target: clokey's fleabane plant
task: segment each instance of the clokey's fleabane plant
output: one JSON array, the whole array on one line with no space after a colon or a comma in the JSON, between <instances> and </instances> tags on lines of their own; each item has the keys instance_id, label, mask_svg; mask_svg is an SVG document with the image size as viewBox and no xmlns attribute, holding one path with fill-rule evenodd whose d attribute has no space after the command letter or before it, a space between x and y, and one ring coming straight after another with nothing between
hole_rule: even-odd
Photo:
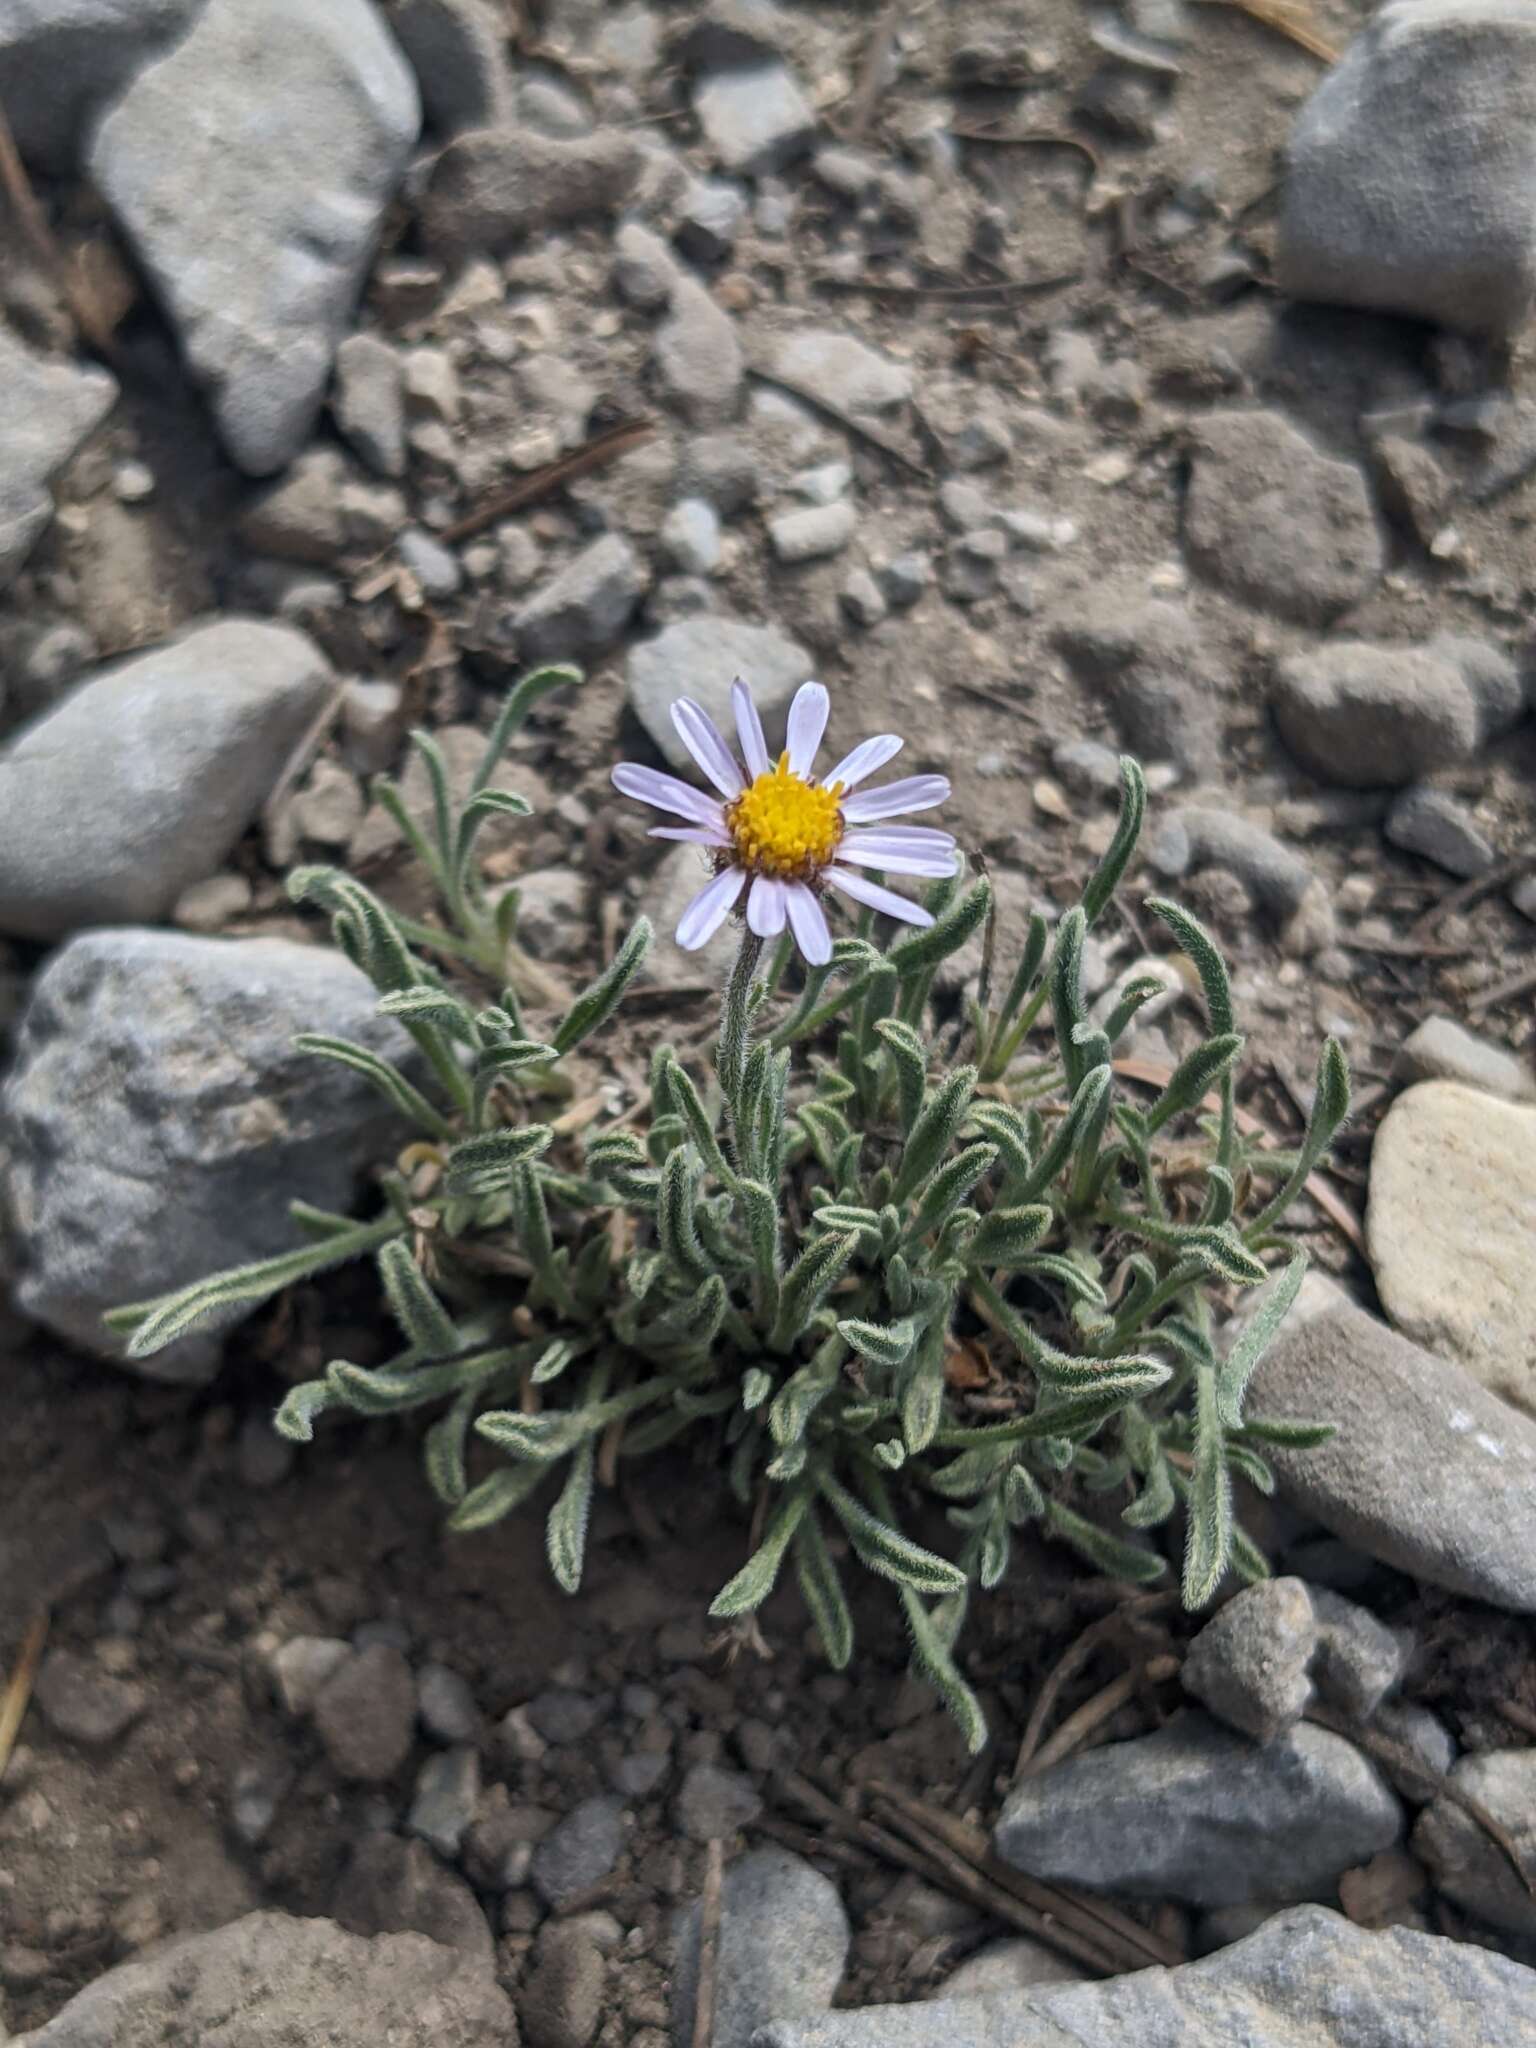
<instances>
[{"instance_id":1,"label":"clokey's fleabane plant","mask_svg":"<svg viewBox=\"0 0 1536 2048\"><path fill-rule=\"evenodd\" d=\"M374 1418L438 1410L422 1441L427 1476L455 1531L479 1530L542 1493L551 1570L569 1592L581 1582L591 1504L621 1464L673 1446L723 1475L747 1522L746 1557L710 1610L740 1639L762 1644L757 1613L791 1565L828 1659L841 1669L854 1644L843 1566L851 1557L895 1586L919 1670L979 1746L986 1730L956 1647L970 1599L1003 1580L1017 1531L1033 1526L1121 1580L1155 1582L1181 1550L1185 1602L1206 1603L1230 1569L1252 1578L1267 1568L1234 1516L1234 1479L1271 1489L1267 1446L1316 1443L1326 1430L1245 1411L1251 1372L1295 1296L1307 1259L1278 1229L1349 1108L1340 1048L1324 1044L1306 1135L1290 1152L1259 1147L1237 1116L1238 1034L1226 967L1204 928L1170 901L1142 905L1184 958L1204 1016L1184 1056L1151 1099L1128 1089L1115 1050L1161 980L1134 976L1089 1005L1083 949L1130 867L1143 820L1144 782L1124 760L1119 826L1077 906L1031 920L1017 959L1000 972L989 887L960 873L948 835L878 821L944 798L942 777L863 788L900 743L873 738L816 781L826 693L802 689L775 763L744 687L735 702L746 772L696 707L679 707L679 727L717 795L629 764L619 788L677 813L719 869L683 922L695 945L747 898L712 1062L697 1075L666 1045L653 1051L647 1100L580 1140L581 1110L540 1119L569 1090L560 1062L612 1018L651 938L642 917L594 984L536 1034L524 1017L530 979L514 948L516 892L492 904L472 856L481 822L527 808L491 783L498 757L527 708L573 674L541 670L513 691L462 805L431 737L413 736L435 795L431 828L416 826L392 784L380 789L438 886L442 923L405 921L348 874L304 868L289 880L295 899L318 906L414 1045L398 1060L319 1034L305 1041L380 1087L416 1136L383 1171L378 1212L361 1223L295 1204L296 1248L110 1318L142 1357L211 1315L231 1316L350 1257L371 1256L404 1344L382 1367L337 1358L286 1396L277 1427L303 1441L328 1409ZM865 907L857 931L832 940L820 904L827 884ZM1216 1332L1237 1291L1270 1281L1263 1303L1224 1349ZM921 907L865 878L872 871L932 878ZM884 947L873 936L876 909L920 925Z\"/></svg>"},{"instance_id":2,"label":"clokey's fleabane plant","mask_svg":"<svg viewBox=\"0 0 1536 2048\"><path fill-rule=\"evenodd\" d=\"M745 925L759 938L776 938L788 928L804 960L817 968L831 961L832 941L821 900L827 885L863 906L920 927L933 923L931 912L858 871L870 868L904 876L947 878L957 871L954 836L934 828L882 822L937 807L950 797L948 779L929 773L863 791L859 786L889 763L904 744L898 736L884 733L865 740L819 780L813 770L829 718L829 693L814 680L801 685L789 709L785 748L775 761L770 755L758 709L743 678L732 685L732 708L745 770L706 710L688 697L675 701L670 714L683 745L718 794L715 798L674 777L638 763L624 762L613 769L613 783L625 795L690 822L651 829L651 837L696 843L712 855L715 876L689 903L676 929L677 942L688 951L704 946L745 895Z\"/></svg>"}]
</instances>

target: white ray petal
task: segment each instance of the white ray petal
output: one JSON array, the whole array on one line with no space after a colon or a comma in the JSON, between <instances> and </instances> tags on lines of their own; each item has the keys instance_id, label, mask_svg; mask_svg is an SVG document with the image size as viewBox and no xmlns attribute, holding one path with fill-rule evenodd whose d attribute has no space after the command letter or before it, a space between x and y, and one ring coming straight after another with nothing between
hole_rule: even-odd
<instances>
[{"instance_id":1,"label":"white ray petal","mask_svg":"<svg viewBox=\"0 0 1536 2048\"><path fill-rule=\"evenodd\" d=\"M934 807L945 802L951 793L949 779L937 773L904 778L885 786L854 795L842 804L843 817L851 824L871 822L879 819Z\"/></svg>"},{"instance_id":2,"label":"white ray petal","mask_svg":"<svg viewBox=\"0 0 1536 2048\"><path fill-rule=\"evenodd\" d=\"M803 882L790 884L787 891L786 908L789 925L801 953L810 966L823 966L831 959L832 943L824 912L812 891Z\"/></svg>"},{"instance_id":3,"label":"white ray petal","mask_svg":"<svg viewBox=\"0 0 1536 2048\"><path fill-rule=\"evenodd\" d=\"M838 859L863 867L877 868L896 874L944 878L955 874L956 861L953 848L936 852L924 848L914 849L886 834L875 831L855 831L844 836L837 850Z\"/></svg>"},{"instance_id":4,"label":"white ray petal","mask_svg":"<svg viewBox=\"0 0 1536 2048\"><path fill-rule=\"evenodd\" d=\"M922 926L933 925L934 919L926 909L912 901L874 883L856 872L832 866L823 871L823 879L853 899L904 922Z\"/></svg>"},{"instance_id":5,"label":"white ray petal","mask_svg":"<svg viewBox=\"0 0 1536 2048\"><path fill-rule=\"evenodd\" d=\"M732 845L728 832L712 826L650 827L646 835L661 840L690 843L716 849L726 849Z\"/></svg>"},{"instance_id":6,"label":"white ray petal","mask_svg":"<svg viewBox=\"0 0 1536 2048\"><path fill-rule=\"evenodd\" d=\"M837 782L847 791L887 764L904 746L902 738L893 734L880 734L864 740L840 761L822 780L827 787Z\"/></svg>"},{"instance_id":7,"label":"white ray petal","mask_svg":"<svg viewBox=\"0 0 1536 2048\"><path fill-rule=\"evenodd\" d=\"M743 678L737 676L732 685L732 703L738 737L749 777L754 778L771 770L772 763L769 754L760 716L750 691Z\"/></svg>"},{"instance_id":8,"label":"white ray petal","mask_svg":"<svg viewBox=\"0 0 1536 2048\"><path fill-rule=\"evenodd\" d=\"M680 947L690 951L699 949L715 934L738 899L747 880L745 870L727 867L691 900L677 926L675 936Z\"/></svg>"},{"instance_id":9,"label":"white ray petal","mask_svg":"<svg viewBox=\"0 0 1536 2048\"><path fill-rule=\"evenodd\" d=\"M725 739L703 708L690 698L679 698L671 706L672 721L683 743L703 773L729 801L740 794L744 786L740 768Z\"/></svg>"},{"instance_id":10,"label":"white ray petal","mask_svg":"<svg viewBox=\"0 0 1536 2048\"><path fill-rule=\"evenodd\" d=\"M787 915L785 883L779 878L760 874L753 881L747 905L747 921L749 929L761 938L776 937L783 931Z\"/></svg>"},{"instance_id":11,"label":"white ray petal","mask_svg":"<svg viewBox=\"0 0 1536 2048\"><path fill-rule=\"evenodd\" d=\"M787 720L786 743L791 771L803 777L809 775L826 729L830 708L829 694L820 682L808 681L800 686L791 704Z\"/></svg>"},{"instance_id":12,"label":"white ray petal","mask_svg":"<svg viewBox=\"0 0 1536 2048\"><path fill-rule=\"evenodd\" d=\"M718 800L670 775L633 762L621 762L612 769L611 780L621 793L633 799L689 819L699 824L724 829L723 810Z\"/></svg>"}]
</instances>

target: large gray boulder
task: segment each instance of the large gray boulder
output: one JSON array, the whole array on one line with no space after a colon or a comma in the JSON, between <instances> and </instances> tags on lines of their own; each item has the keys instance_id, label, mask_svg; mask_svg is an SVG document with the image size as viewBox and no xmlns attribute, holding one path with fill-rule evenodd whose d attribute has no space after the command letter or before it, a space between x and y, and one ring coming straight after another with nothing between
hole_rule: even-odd
<instances>
[{"instance_id":1,"label":"large gray boulder","mask_svg":"<svg viewBox=\"0 0 1536 2048\"><path fill-rule=\"evenodd\" d=\"M51 522L54 508L48 485L110 411L117 397L117 383L106 371L38 357L0 325L0 390L6 398L0 414L0 591L8 585Z\"/></svg>"},{"instance_id":2,"label":"large gray boulder","mask_svg":"<svg viewBox=\"0 0 1536 2048\"><path fill-rule=\"evenodd\" d=\"M351 1208L360 1174L386 1154L401 1128L395 1114L363 1079L293 1047L295 1033L321 1029L398 1058L412 1051L399 1027L376 1016L373 986L339 952L278 939L225 940L129 928L82 934L60 950L39 978L19 1032L13 1073L0 1096L0 1155L6 1156L10 1223L20 1264L17 1300L28 1314L98 1357L119 1358L122 1343L101 1326L105 1310L172 1290L229 1266L273 1256L304 1241L287 1213L294 1198L334 1211ZM194 1333L136 1368L151 1377L194 1383L213 1376L219 1352L218 1336Z\"/></svg>"},{"instance_id":3,"label":"large gray boulder","mask_svg":"<svg viewBox=\"0 0 1536 2048\"><path fill-rule=\"evenodd\" d=\"M1099 1747L1016 1783L1005 1803L994 1835L999 1855L1031 1876L1135 1895L1176 1898L1201 1906L1311 1898L1330 1888L1341 1872L1393 1845L1403 1833L1403 1809L1373 1765L1345 1739L1321 1727L1302 1723L1259 1745L1190 1710L1147 1736Z\"/></svg>"},{"instance_id":4,"label":"large gray boulder","mask_svg":"<svg viewBox=\"0 0 1536 2048\"><path fill-rule=\"evenodd\" d=\"M1299 117L1291 138L1278 255L1278 282L1294 296L1406 315L1463 329L1505 335L1522 326L1536 301L1536 14L1524 0L1397 0L1380 10L1321 82Z\"/></svg>"},{"instance_id":5,"label":"large gray boulder","mask_svg":"<svg viewBox=\"0 0 1536 2048\"><path fill-rule=\"evenodd\" d=\"M279 470L303 447L320 408L337 344L346 332L377 231L420 125L418 93L411 67L367 0L208 0L190 32L166 55L140 72L100 123L90 150L89 169L170 314L189 366L208 393L221 438L237 466L256 476Z\"/></svg>"},{"instance_id":6,"label":"large gray boulder","mask_svg":"<svg viewBox=\"0 0 1536 2048\"><path fill-rule=\"evenodd\" d=\"M326 1920L259 1911L213 1931L162 1944L146 1957L118 1966L86 1987L26 2043L28 2048L162 2048L179 2041L202 2048L293 2048L300 2043L327 2044L327 2048L383 2048L384 2043L429 2042L433 2048L505 2048L517 2039L514 2011L495 1980L488 1955L480 1961L413 1932L362 1938Z\"/></svg>"},{"instance_id":7,"label":"large gray boulder","mask_svg":"<svg viewBox=\"0 0 1536 2048\"><path fill-rule=\"evenodd\" d=\"M0 752L0 932L49 941L89 925L151 921L166 915L184 888L211 875L258 813L290 755L325 704L335 680L322 653L290 626L228 618L96 673Z\"/></svg>"},{"instance_id":8,"label":"large gray boulder","mask_svg":"<svg viewBox=\"0 0 1536 2048\"><path fill-rule=\"evenodd\" d=\"M54 172L68 169L93 113L189 24L203 0L0 0L0 101L22 155Z\"/></svg>"},{"instance_id":9,"label":"large gray boulder","mask_svg":"<svg viewBox=\"0 0 1536 2048\"><path fill-rule=\"evenodd\" d=\"M1536 1971L1486 1949L1402 1928L1372 1933L1319 1906L1300 1906L1277 1916L1243 1941L1175 1970L1151 1968L1099 1982L1000 1992L989 1996L838 2012L810 2021L785 2020L759 2031L755 2048L1505 2048L1536 2037Z\"/></svg>"},{"instance_id":10,"label":"large gray boulder","mask_svg":"<svg viewBox=\"0 0 1536 2048\"><path fill-rule=\"evenodd\" d=\"M811 654L776 629L713 613L682 618L631 648L627 663L629 706L671 768L691 777L697 772L671 721L671 705L680 697L690 697L703 706L729 741L735 743L730 694L733 677L742 675L750 687L763 720L771 751L781 743L784 717L796 689L814 673Z\"/></svg>"}]
</instances>

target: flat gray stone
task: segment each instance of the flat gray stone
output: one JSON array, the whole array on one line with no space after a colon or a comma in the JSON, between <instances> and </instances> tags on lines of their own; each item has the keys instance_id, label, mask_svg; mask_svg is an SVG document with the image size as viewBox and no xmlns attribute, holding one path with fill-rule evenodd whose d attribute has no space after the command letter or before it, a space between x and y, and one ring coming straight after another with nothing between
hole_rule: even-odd
<instances>
[{"instance_id":1,"label":"flat gray stone","mask_svg":"<svg viewBox=\"0 0 1536 2048\"><path fill-rule=\"evenodd\" d=\"M928 1996L930 2001L973 1999L989 1994L1020 1991L1043 1985L1083 1981L1085 1971L1044 1944L1026 1937L1011 1937L990 1943L968 1959Z\"/></svg>"},{"instance_id":2,"label":"flat gray stone","mask_svg":"<svg viewBox=\"0 0 1536 2048\"><path fill-rule=\"evenodd\" d=\"M7 398L0 422L0 591L8 585L52 521L54 507L49 485L77 449L111 411L118 393L117 382L106 371L43 358L21 344L6 328L0 326L0 386ZM0 0L0 40L3 44L4 0Z\"/></svg>"},{"instance_id":3,"label":"flat gray stone","mask_svg":"<svg viewBox=\"0 0 1536 2048\"><path fill-rule=\"evenodd\" d=\"M774 374L839 410L855 414L877 414L892 410L912 396L911 371L852 335L834 329L800 328L781 339L773 349L770 366Z\"/></svg>"},{"instance_id":4,"label":"flat gray stone","mask_svg":"<svg viewBox=\"0 0 1536 2048\"><path fill-rule=\"evenodd\" d=\"M566 1814L538 1844L532 1860L530 1879L547 1906L557 1909L608 1876L618 1862L625 1845L624 1807L620 1799L602 1794L583 1801Z\"/></svg>"},{"instance_id":5,"label":"flat gray stone","mask_svg":"<svg viewBox=\"0 0 1536 2048\"><path fill-rule=\"evenodd\" d=\"M1503 1851L1471 1814L1442 1792L1421 1815L1412 1837L1412 1850L1431 1871L1438 1889L1477 1919L1529 1940L1536 1939L1536 1901L1516 1877ZM1450 1770L1450 1781L1460 1793L1478 1802L1506 1829L1526 1870L1536 1869L1536 1749L1500 1750L1464 1757Z\"/></svg>"},{"instance_id":6,"label":"flat gray stone","mask_svg":"<svg viewBox=\"0 0 1536 2048\"><path fill-rule=\"evenodd\" d=\"M1465 880L1484 873L1497 862L1497 850L1478 826L1468 807L1443 790L1418 784L1404 791L1394 802L1384 822L1384 836L1395 847L1427 860L1449 873Z\"/></svg>"},{"instance_id":7,"label":"flat gray stone","mask_svg":"<svg viewBox=\"0 0 1536 2048\"><path fill-rule=\"evenodd\" d=\"M369 0L267 0L259 10L244 0L207 0L186 37L139 74L102 120L90 149L89 170L170 315L190 370L207 391L222 441L237 466L255 476L278 470L304 446L322 403L337 345L347 331L382 217L417 135L420 105L412 72Z\"/></svg>"},{"instance_id":8,"label":"flat gray stone","mask_svg":"<svg viewBox=\"0 0 1536 2048\"><path fill-rule=\"evenodd\" d=\"M783 2019L759 2031L754 2048L1238 2048L1443 2048L1507 2048L1527 2034L1536 2039L1536 1972L1486 1949L1403 1928L1371 1933L1320 1906L1300 1906L1277 1915L1245 1939L1177 1970L1150 1968L1101 1982L997 1993L991 1996L831 2013L818 2020Z\"/></svg>"},{"instance_id":9,"label":"flat gray stone","mask_svg":"<svg viewBox=\"0 0 1536 2048\"><path fill-rule=\"evenodd\" d=\"M1278 283L1293 296L1399 314L1464 330L1503 335L1522 327L1536 301L1536 18L1517 0L1396 0L1374 16L1320 83L1298 118L1290 140L1277 259Z\"/></svg>"},{"instance_id":10,"label":"flat gray stone","mask_svg":"<svg viewBox=\"0 0 1536 2048\"><path fill-rule=\"evenodd\" d=\"M1358 1549L1430 1584L1521 1613L1536 1613L1536 1470L1536 1427L1450 1359L1436 1357L1346 1300L1330 1300L1308 1277L1292 1313L1255 1372L1248 1403L1250 1413L1331 1422L1337 1433L1326 1445L1303 1451L1267 1450L1286 1498Z\"/></svg>"},{"instance_id":11,"label":"flat gray stone","mask_svg":"<svg viewBox=\"0 0 1536 2048\"><path fill-rule=\"evenodd\" d=\"M1403 1810L1375 1767L1342 1737L1306 1722L1259 1746L1192 1710L1146 1736L1093 1749L1013 1786L995 1829L996 1853L1031 1876L1138 1896L1175 1897L1197 1906L1305 1898L1331 1887L1339 1875L1401 1839Z\"/></svg>"},{"instance_id":12,"label":"flat gray stone","mask_svg":"<svg viewBox=\"0 0 1536 2048\"><path fill-rule=\"evenodd\" d=\"M850 1941L848 1920L835 1886L801 1858L775 1846L752 1851L729 1866L723 1885L713 2048L749 2048L764 2026L815 2020L828 2011L842 1975ZM674 1923L675 1958L672 1981L673 2036L678 2048L688 2048L697 1996L700 1908L696 1902L679 1912Z\"/></svg>"},{"instance_id":13,"label":"flat gray stone","mask_svg":"<svg viewBox=\"0 0 1536 2048\"><path fill-rule=\"evenodd\" d=\"M616 212L630 199L644 166L644 153L632 134L607 127L577 138L550 137L526 126L483 128L457 137L438 157L422 206L419 225L424 246L434 255L455 257L477 250L502 248L526 235L587 216Z\"/></svg>"},{"instance_id":14,"label":"flat gray stone","mask_svg":"<svg viewBox=\"0 0 1536 2048\"><path fill-rule=\"evenodd\" d=\"M37 980L17 1038L14 1067L0 1100L0 1128L8 1158L5 1190L23 1257L16 1298L26 1313L89 1353L118 1360L124 1343L100 1323L106 1309L158 1295L234 1265L273 1256L304 1241L287 1214L295 1198L335 1212L351 1207L359 1179L401 1136L401 1122L366 1080L293 1048L296 1032L323 1029L404 1061L415 1056L403 1031L375 1014L376 991L338 951L271 938L228 940L129 928L84 933L59 950ZM190 1335L133 1368L151 1378L198 1382L213 1377L221 1339L205 1332Z\"/></svg>"},{"instance_id":15,"label":"flat gray stone","mask_svg":"<svg viewBox=\"0 0 1536 2048\"><path fill-rule=\"evenodd\" d=\"M1490 1094L1516 1101L1536 1101L1536 1076L1519 1056L1476 1035L1451 1018L1436 1016L1425 1019L1402 1044L1393 1060L1392 1079L1406 1083L1435 1079L1457 1081Z\"/></svg>"},{"instance_id":16,"label":"flat gray stone","mask_svg":"<svg viewBox=\"0 0 1536 2048\"><path fill-rule=\"evenodd\" d=\"M1400 787L1471 756L1480 741L1480 718L1476 699L1459 669L1429 651L1340 640L1295 654L1277 665L1271 701L1280 735L1297 761L1321 782L1351 788Z\"/></svg>"},{"instance_id":17,"label":"flat gray stone","mask_svg":"<svg viewBox=\"0 0 1536 2048\"><path fill-rule=\"evenodd\" d=\"M1151 858L1160 873L1172 880L1216 866L1235 875L1243 882L1253 906L1283 926L1300 910L1314 879L1309 864L1266 828L1233 813L1207 806L1183 806L1168 814L1151 849Z\"/></svg>"},{"instance_id":18,"label":"flat gray stone","mask_svg":"<svg viewBox=\"0 0 1536 2048\"><path fill-rule=\"evenodd\" d=\"M448 1862L456 1858L467 1830L473 1824L480 1795L480 1759L476 1749L464 1743L427 1757L418 1773L407 1823L410 1832L425 1841Z\"/></svg>"},{"instance_id":19,"label":"flat gray stone","mask_svg":"<svg viewBox=\"0 0 1536 2048\"><path fill-rule=\"evenodd\" d=\"M453 1952L458 1963L467 1959L474 1972L491 1967L495 1951L489 1923L468 1884L440 1861L423 1842L383 1832L359 1837L335 1887L332 1909L336 1921L354 1932L367 1935L419 1934Z\"/></svg>"},{"instance_id":20,"label":"flat gray stone","mask_svg":"<svg viewBox=\"0 0 1536 2048\"><path fill-rule=\"evenodd\" d=\"M508 17L494 0L406 0L389 13L389 25L415 72L426 124L443 138L463 131L491 127L509 117L514 97L513 73L508 54Z\"/></svg>"},{"instance_id":21,"label":"flat gray stone","mask_svg":"<svg viewBox=\"0 0 1536 2048\"><path fill-rule=\"evenodd\" d=\"M148 921L166 916L184 889L214 873L265 802L292 751L324 706L335 679L319 649L292 627L227 618L129 660L99 670L0 752L0 931L37 939L57 939L83 926Z\"/></svg>"},{"instance_id":22,"label":"flat gray stone","mask_svg":"<svg viewBox=\"0 0 1536 2048\"><path fill-rule=\"evenodd\" d=\"M1120 740L1144 759L1175 761L1202 778L1216 770L1220 723L1212 713L1226 689L1221 663L1197 620L1186 607L1165 599L1147 599L1141 579L1131 578L1101 584L1065 615L1057 629L1056 642L1076 676L1109 708Z\"/></svg>"},{"instance_id":23,"label":"flat gray stone","mask_svg":"<svg viewBox=\"0 0 1536 2048\"><path fill-rule=\"evenodd\" d=\"M336 355L336 386L331 405L338 429L367 467L384 476L401 477L406 468L405 407L401 355L376 335L358 332L342 342Z\"/></svg>"},{"instance_id":24,"label":"flat gray stone","mask_svg":"<svg viewBox=\"0 0 1536 2048\"><path fill-rule=\"evenodd\" d=\"M815 115L793 74L783 62L769 60L745 67L710 72L696 81L692 91L692 106L708 143L718 162L729 172L755 178L774 173L809 152L815 136Z\"/></svg>"},{"instance_id":25,"label":"flat gray stone","mask_svg":"<svg viewBox=\"0 0 1536 2048\"><path fill-rule=\"evenodd\" d=\"M528 661L559 661L603 652L621 635L649 584L649 571L633 545L621 534L605 534L576 555L513 614L512 622L521 655Z\"/></svg>"},{"instance_id":26,"label":"flat gray stone","mask_svg":"<svg viewBox=\"0 0 1536 2048\"><path fill-rule=\"evenodd\" d=\"M739 674L748 682L764 722L771 753L782 743L783 721L796 688L814 673L811 654L776 629L717 614L681 619L630 649L627 666L629 705L670 767L691 776L696 771L671 722L670 707L677 698L688 695L701 704L728 738L735 731L729 702L732 679Z\"/></svg>"},{"instance_id":27,"label":"flat gray stone","mask_svg":"<svg viewBox=\"0 0 1536 2048\"><path fill-rule=\"evenodd\" d=\"M56 173L71 168L96 111L188 24L204 0L0 0L0 101L22 156Z\"/></svg>"},{"instance_id":28,"label":"flat gray stone","mask_svg":"<svg viewBox=\"0 0 1536 2048\"><path fill-rule=\"evenodd\" d=\"M729 420L737 409L744 375L741 347L733 319L697 279L680 273L672 285L669 314L656 330L654 345L656 370L664 393L694 426L720 425Z\"/></svg>"},{"instance_id":29,"label":"flat gray stone","mask_svg":"<svg viewBox=\"0 0 1536 2048\"><path fill-rule=\"evenodd\" d=\"M206 2048L291 2048L298 2042L326 2043L328 2048L379 2048L387 2041L431 2042L433 2048L503 2048L516 2038L513 2008L495 1981L489 1952L472 1966L463 1954L414 1932L367 1939L345 1932L332 1921L260 1911L215 1930L159 1944L150 1956L112 1968L79 1993L27 2043L38 2048L163 2048L179 2039Z\"/></svg>"},{"instance_id":30,"label":"flat gray stone","mask_svg":"<svg viewBox=\"0 0 1536 2048\"><path fill-rule=\"evenodd\" d=\"M1398 1098L1377 1132L1372 1154L1366 1221L1367 1247L1385 1311L1397 1329L1442 1356L1454 1359L1491 1391L1536 1417L1536 1107L1504 1101L1453 1080L1423 1081Z\"/></svg>"}]
</instances>

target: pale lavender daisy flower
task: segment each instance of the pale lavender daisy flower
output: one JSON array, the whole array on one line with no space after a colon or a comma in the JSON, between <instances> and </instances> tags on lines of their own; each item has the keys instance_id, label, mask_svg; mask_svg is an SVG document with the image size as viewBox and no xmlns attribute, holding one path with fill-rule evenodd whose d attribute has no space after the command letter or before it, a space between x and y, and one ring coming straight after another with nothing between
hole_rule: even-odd
<instances>
[{"instance_id":1,"label":"pale lavender daisy flower","mask_svg":"<svg viewBox=\"0 0 1536 2048\"><path fill-rule=\"evenodd\" d=\"M893 874L943 878L956 872L955 839L939 829L883 821L938 806L951 794L948 778L934 774L912 776L866 792L857 787L891 760L904 744L896 734L865 739L821 778L812 771L828 720L830 696L820 682L803 683L789 709L785 751L772 762L758 711L741 678L732 683L732 704L744 768L708 714L693 699L677 699L670 711L682 742L718 795L707 794L667 774L628 761L613 768L612 781L627 796L687 820L685 825L652 828L650 836L699 844L712 854L716 875L690 902L677 927L676 940L686 950L702 947L746 894L746 926L761 938L777 937L787 926L808 963L821 966L831 958L831 938L821 900L825 886L911 925L932 924L927 910L856 871L867 867Z\"/></svg>"}]
</instances>

